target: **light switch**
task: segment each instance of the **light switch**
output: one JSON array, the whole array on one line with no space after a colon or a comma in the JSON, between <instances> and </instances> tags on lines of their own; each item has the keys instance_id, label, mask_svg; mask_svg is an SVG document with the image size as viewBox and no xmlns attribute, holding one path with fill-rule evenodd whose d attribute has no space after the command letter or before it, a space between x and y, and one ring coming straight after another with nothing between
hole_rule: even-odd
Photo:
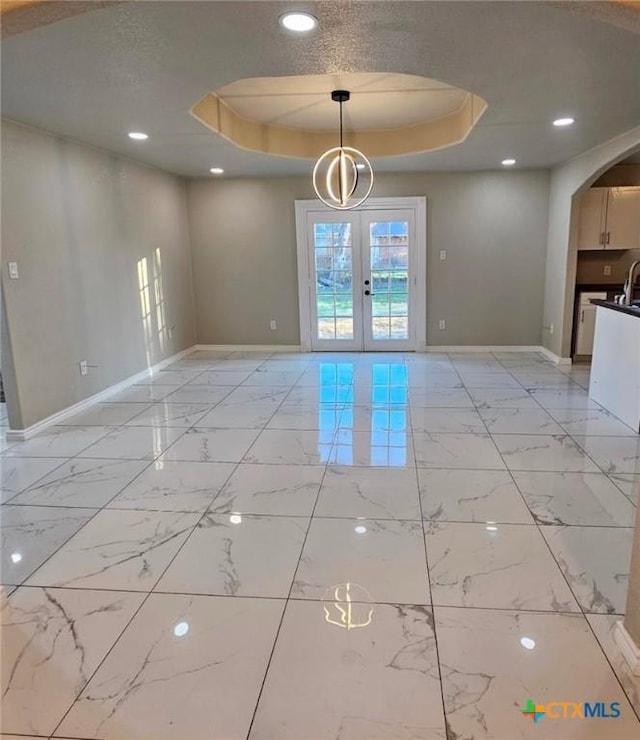
<instances>
[{"instance_id":1,"label":"light switch","mask_svg":"<svg viewBox=\"0 0 640 740\"><path fill-rule=\"evenodd\" d=\"M442 261L446 260L447 254L446 250L440 250L440 252L439 259Z\"/></svg>"},{"instance_id":2,"label":"light switch","mask_svg":"<svg viewBox=\"0 0 640 740\"><path fill-rule=\"evenodd\" d=\"M18 262L8 262L8 266L9 276L10 279L19 279Z\"/></svg>"},{"instance_id":3,"label":"light switch","mask_svg":"<svg viewBox=\"0 0 640 740\"><path fill-rule=\"evenodd\" d=\"M612 270L611 265L605 265L603 268L603 275L606 276L611 276L611 274Z\"/></svg>"},{"instance_id":4,"label":"light switch","mask_svg":"<svg viewBox=\"0 0 640 740\"><path fill-rule=\"evenodd\" d=\"M440 319L442 320L439 320L439 329L442 330L446 330L446 322L444 319Z\"/></svg>"}]
</instances>

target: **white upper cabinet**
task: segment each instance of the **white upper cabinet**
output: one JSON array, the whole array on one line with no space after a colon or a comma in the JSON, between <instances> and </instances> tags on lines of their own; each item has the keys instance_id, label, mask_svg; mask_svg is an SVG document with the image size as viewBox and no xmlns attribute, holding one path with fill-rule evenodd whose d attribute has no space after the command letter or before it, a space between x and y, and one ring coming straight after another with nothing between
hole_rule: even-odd
<instances>
[{"instance_id":1,"label":"white upper cabinet","mask_svg":"<svg viewBox=\"0 0 640 740\"><path fill-rule=\"evenodd\" d=\"M603 243L605 230L607 198L608 188L591 188L584 193L581 200L578 242L578 250L600 250L604 248Z\"/></svg>"},{"instance_id":2,"label":"white upper cabinet","mask_svg":"<svg viewBox=\"0 0 640 740\"><path fill-rule=\"evenodd\" d=\"M616 187L612 188L591 188L584 193L581 200L578 236L578 247L579 251L590 250L613 249L617 250L640 248L640 187Z\"/></svg>"},{"instance_id":3,"label":"white upper cabinet","mask_svg":"<svg viewBox=\"0 0 640 740\"><path fill-rule=\"evenodd\" d=\"M631 249L640 247L640 187L610 188L608 193L606 227L605 234L605 249Z\"/></svg>"}]
</instances>

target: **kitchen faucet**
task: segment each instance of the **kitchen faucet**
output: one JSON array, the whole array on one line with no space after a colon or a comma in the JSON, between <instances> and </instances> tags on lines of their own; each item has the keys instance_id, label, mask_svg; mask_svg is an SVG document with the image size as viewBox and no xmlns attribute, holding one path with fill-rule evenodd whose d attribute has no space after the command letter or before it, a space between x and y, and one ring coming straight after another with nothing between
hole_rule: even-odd
<instances>
[{"instance_id":1,"label":"kitchen faucet","mask_svg":"<svg viewBox=\"0 0 640 740\"><path fill-rule=\"evenodd\" d=\"M630 306L633 304L633 300L635 276L636 268L640 267L640 259L632 263L629 270L627 282L625 283L624 290L624 305Z\"/></svg>"}]
</instances>

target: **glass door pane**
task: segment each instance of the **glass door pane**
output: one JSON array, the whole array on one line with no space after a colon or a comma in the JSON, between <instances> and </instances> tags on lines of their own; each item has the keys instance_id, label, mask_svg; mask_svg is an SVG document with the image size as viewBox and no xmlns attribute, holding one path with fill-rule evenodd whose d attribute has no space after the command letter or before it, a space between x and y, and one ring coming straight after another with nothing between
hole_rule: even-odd
<instances>
[{"instance_id":1,"label":"glass door pane","mask_svg":"<svg viewBox=\"0 0 640 740\"><path fill-rule=\"evenodd\" d=\"M311 307L313 334L312 346L316 349L360 349L362 345L361 329L362 323L358 313L360 306L354 303L354 269L359 276L359 255L357 251L359 230L357 218L349 215L336 217L334 221L330 215L318 214L311 222L310 263L313 269Z\"/></svg>"},{"instance_id":2,"label":"glass door pane","mask_svg":"<svg viewBox=\"0 0 640 740\"><path fill-rule=\"evenodd\" d=\"M370 300L365 302L365 349L393 348L398 349L411 348L410 323L410 262L411 214L405 211L387 212L363 214L365 221L363 233L365 239L363 259L363 277L370 280Z\"/></svg>"}]
</instances>

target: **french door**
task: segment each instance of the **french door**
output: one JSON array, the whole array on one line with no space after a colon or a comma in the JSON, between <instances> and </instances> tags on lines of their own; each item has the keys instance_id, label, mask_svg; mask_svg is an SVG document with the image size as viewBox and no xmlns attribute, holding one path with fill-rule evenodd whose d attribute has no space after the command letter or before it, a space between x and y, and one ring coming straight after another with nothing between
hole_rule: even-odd
<instances>
[{"instance_id":1,"label":"french door","mask_svg":"<svg viewBox=\"0 0 640 740\"><path fill-rule=\"evenodd\" d=\"M349 212L339 212L323 208L315 202L297 202L298 244L302 344L311 350L328 351L373 351L414 350L418 342L419 312L423 298L426 276L418 280L423 253L418 243L415 207L368 208Z\"/></svg>"}]
</instances>

